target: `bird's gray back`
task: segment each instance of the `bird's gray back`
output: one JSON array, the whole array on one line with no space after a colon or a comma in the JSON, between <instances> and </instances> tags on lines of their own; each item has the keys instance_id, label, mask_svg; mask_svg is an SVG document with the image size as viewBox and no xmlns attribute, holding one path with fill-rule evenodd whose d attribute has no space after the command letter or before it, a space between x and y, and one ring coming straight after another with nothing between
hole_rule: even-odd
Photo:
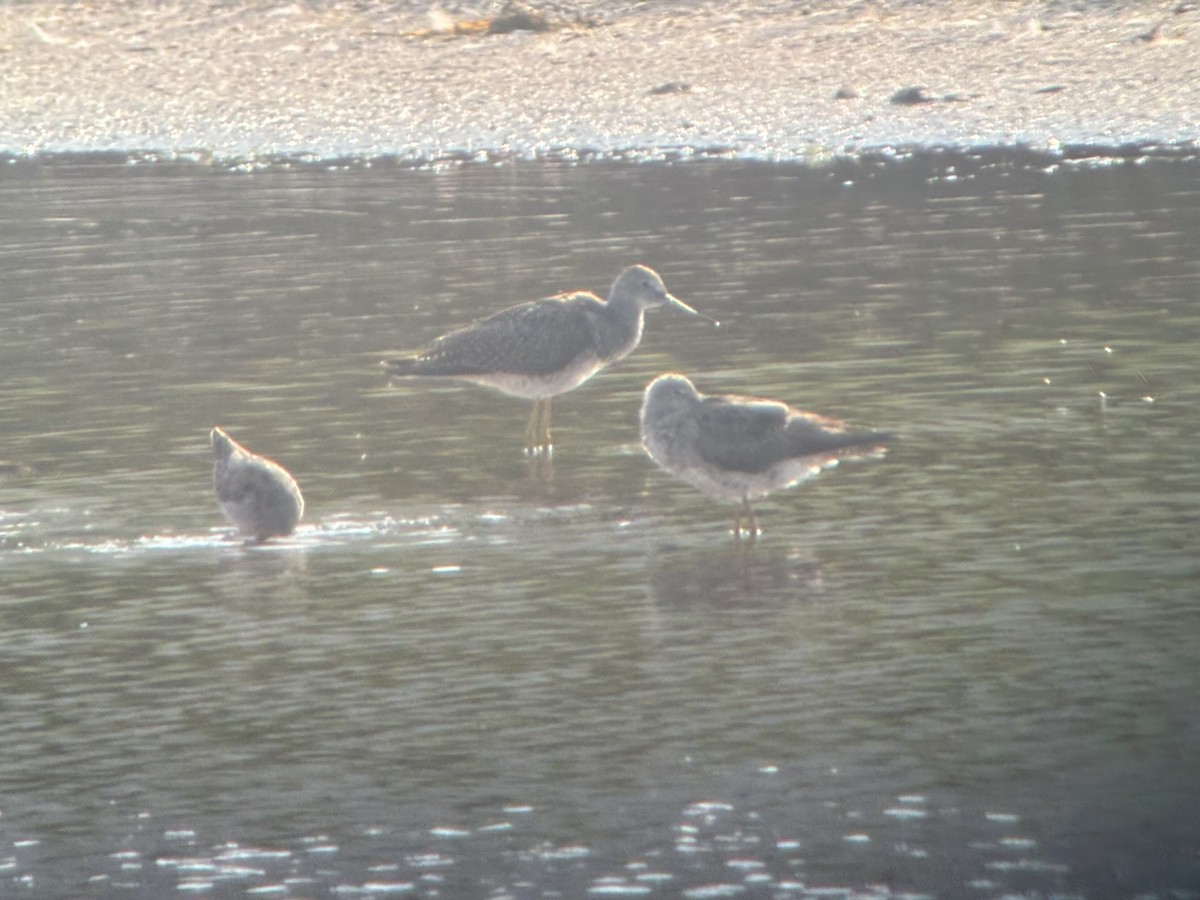
<instances>
[{"instance_id":1,"label":"bird's gray back","mask_svg":"<svg viewBox=\"0 0 1200 900\"><path fill-rule=\"evenodd\" d=\"M698 410L698 452L704 460L723 469L750 473L763 472L786 460L827 454L842 455L856 448L879 445L887 436L876 433L847 433L839 421L814 414L801 412L774 401L713 396L704 398Z\"/></svg>"},{"instance_id":2,"label":"bird's gray back","mask_svg":"<svg viewBox=\"0 0 1200 900\"><path fill-rule=\"evenodd\" d=\"M440 337L423 350L414 362L411 374L451 376L487 375L500 372L534 376L549 375L566 368L581 355L594 352L594 321L603 303L592 294L577 294L535 301L506 309L478 322Z\"/></svg>"},{"instance_id":3,"label":"bird's gray back","mask_svg":"<svg viewBox=\"0 0 1200 900\"><path fill-rule=\"evenodd\" d=\"M214 482L218 500L227 514L243 532L262 536L290 533L303 513L304 505L303 497L290 473L272 461L246 453L239 453L230 459L217 461L214 473Z\"/></svg>"},{"instance_id":4,"label":"bird's gray back","mask_svg":"<svg viewBox=\"0 0 1200 900\"><path fill-rule=\"evenodd\" d=\"M709 396L703 398L695 411L697 422L697 452L706 462L726 470L753 472L765 470L787 456L787 408L779 403Z\"/></svg>"}]
</instances>

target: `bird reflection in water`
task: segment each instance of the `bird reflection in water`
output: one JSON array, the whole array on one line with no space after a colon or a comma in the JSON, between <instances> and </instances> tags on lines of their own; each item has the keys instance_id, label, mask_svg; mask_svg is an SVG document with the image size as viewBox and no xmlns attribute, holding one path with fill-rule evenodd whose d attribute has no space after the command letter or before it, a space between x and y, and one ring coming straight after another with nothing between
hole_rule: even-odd
<instances>
[{"instance_id":1,"label":"bird reflection in water","mask_svg":"<svg viewBox=\"0 0 1200 900\"><path fill-rule=\"evenodd\" d=\"M792 548L757 546L746 543L737 543L714 550L710 548L665 554L654 563L649 575L649 587L659 610L680 613L732 610L740 615L773 614L792 604L806 602L820 596L823 590L823 573L820 563Z\"/></svg>"}]
</instances>

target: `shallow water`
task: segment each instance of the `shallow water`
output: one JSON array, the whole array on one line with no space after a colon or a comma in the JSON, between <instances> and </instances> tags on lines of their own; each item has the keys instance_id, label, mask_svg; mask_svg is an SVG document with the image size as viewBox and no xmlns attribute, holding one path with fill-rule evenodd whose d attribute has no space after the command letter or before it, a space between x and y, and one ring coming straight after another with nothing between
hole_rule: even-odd
<instances>
[{"instance_id":1,"label":"shallow water","mask_svg":"<svg viewBox=\"0 0 1200 900\"><path fill-rule=\"evenodd\" d=\"M4 483L0 483L0 895L27 896L640 896L1194 896L1200 881L1197 573L1200 164L1189 158L1083 164L1012 154L863 160L820 169L721 162L661 165L273 168L253 173L92 157L7 164L0 173ZM532 465L519 451L527 405L470 385L385 385L376 360L507 304L567 288L600 289L634 260L654 265L675 295L723 321L720 329L661 313L633 356L556 402L553 464ZM733 543L730 512L656 469L639 450L636 421L642 385L670 369L689 372L702 390L768 395L903 436L886 460L848 464L758 506L765 532L753 547ZM309 501L304 525L292 539L248 549L229 537L211 491L207 431L213 423L293 470Z\"/></svg>"}]
</instances>

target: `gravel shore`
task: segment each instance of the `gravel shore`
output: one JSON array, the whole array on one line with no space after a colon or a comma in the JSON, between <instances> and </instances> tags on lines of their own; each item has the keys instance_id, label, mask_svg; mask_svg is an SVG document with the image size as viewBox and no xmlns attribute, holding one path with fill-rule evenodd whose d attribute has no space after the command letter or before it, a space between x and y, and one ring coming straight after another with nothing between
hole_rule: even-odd
<instances>
[{"instance_id":1,"label":"gravel shore","mask_svg":"<svg viewBox=\"0 0 1200 900\"><path fill-rule=\"evenodd\" d=\"M0 6L0 152L16 155L66 151L139 151L233 159L291 156L327 158L393 156L419 161L457 156L536 158L590 154L642 156L720 153L744 158L809 159L889 146L1089 145L1102 148L1133 144L1197 145L1200 108L1200 2L1009 2L1005 0L900 0L865 2L750 0L531 3L526 9L490 4L432 7L411 2L186 2L182 0L37 0Z\"/></svg>"}]
</instances>

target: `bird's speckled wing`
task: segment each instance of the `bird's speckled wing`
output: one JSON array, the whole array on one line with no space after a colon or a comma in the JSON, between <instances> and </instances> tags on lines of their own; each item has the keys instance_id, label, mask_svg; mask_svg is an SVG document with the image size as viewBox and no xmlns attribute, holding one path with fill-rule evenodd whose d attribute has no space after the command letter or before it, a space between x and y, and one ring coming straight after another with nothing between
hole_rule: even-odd
<instances>
[{"instance_id":1,"label":"bird's speckled wing","mask_svg":"<svg viewBox=\"0 0 1200 900\"><path fill-rule=\"evenodd\" d=\"M284 492L279 486L280 477L264 461L250 457L239 460L223 468L215 481L215 487L218 500L223 503L246 504L267 493Z\"/></svg>"},{"instance_id":2,"label":"bird's speckled wing","mask_svg":"<svg viewBox=\"0 0 1200 900\"><path fill-rule=\"evenodd\" d=\"M843 456L864 448L879 446L887 439L887 435L876 433L847 433L840 421L791 409L782 403L741 398L705 397L696 413L699 427L698 451L705 460L726 470L748 472L762 472L787 459L824 455Z\"/></svg>"},{"instance_id":3,"label":"bird's speckled wing","mask_svg":"<svg viewBox=\"0 0 1200 900\"><path fill-rule=\"evenodd\" d=\"M752 472L763 471L789 455L786 430L788 409L783 405L769 401L711 396L704 398L694 412L697 419L697 451L704 460L725 470Z\"/></svg>"},{"instance_id":4,"label":"bird's speckled wing","mask_svg":"<svg viewBox=\"0 0 1200 900\"><path fill-rule=\"evenodd\" d=\"M592 318L603 304L592 294L578 293L539 300L506 309L478 322L440 337L420 352L406 374L445 376L485 375L499 372L538 376L554 373L568 366L581 355L594 352Z\"/></svg>"},{"instance_id":5,"label":"bird's speckled wing","mask_svg":"<svg viewBox=\"0 0 1200 900\"><path fill-rule=\"evenodd\" d=\"M271 536L291 534L303 513L304 505L303 498L293 478L281 467L267 460L239 453L234 459L217 463L214 474L217 497L225 514L241 532L263 540Z\"/></svg>"}]
</instances>

